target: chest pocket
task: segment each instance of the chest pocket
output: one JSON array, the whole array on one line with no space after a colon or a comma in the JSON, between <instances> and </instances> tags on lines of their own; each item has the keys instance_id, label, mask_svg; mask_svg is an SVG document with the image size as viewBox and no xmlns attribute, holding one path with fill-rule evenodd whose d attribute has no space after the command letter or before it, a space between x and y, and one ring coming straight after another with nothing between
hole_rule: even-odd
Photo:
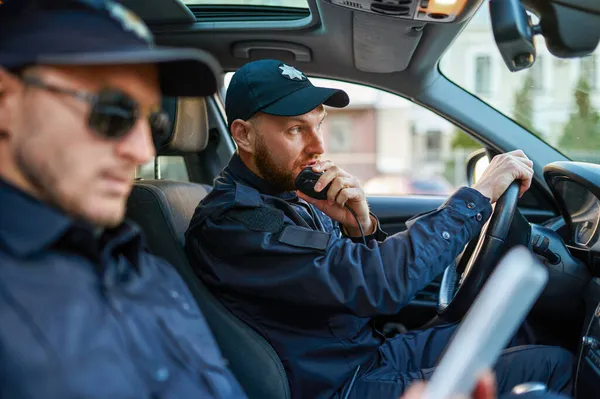
<instances>
[{"instance_id":1,"label":"chest pocket","mask_svg":"<svg viewBox=\"0 0 600 399\"><path fill-rule=\"evenodd\" d=\"M142 366L148 373L155 372L156 367L149 363L162 358L165 364L180 370L195 384L199 384L203 390L211 393L210 397L221 398L229 398L235 396L236 388L211 332L193 297L182 281L174 277L169 269L164 274L158 273L144 284L144 289L137 290L131 302L131 306L135 307L135 312L128 312L137 317L131 321L136 325L137 342L147 342L147 346L138 349L148 358L147 365Z\"/></svg>"},{"instance_id":2,"label":"chest pocket","mask_svg":"<svg viewBox=\"0 0 600 399\"><path fill-rule=\"evenodd\" d=\"M231 398L236 396L237 392L237 388L228 369L225 361L216 348L216 344L212 341L208 328L199 340L194 340L191 336L178 334L161 320L160 325L165 333L166 337L164 344L167 352L173 358L185 369L189 372L194 380L196 375L204 387L214 398L219 399Z\"/></svg>"},{"instance_id":3,"label":"chest pocket","mask_svg":"<svg viewBox=\"0 0 600 399\"><path fill-rule=\"evenodd\" d=\"M197 369L205 367L212 368L224 367L224 363L211 332L195 301L185 290L168 290L167 294L169 297L167 303L171 302L171 305L157 311L157 322L168 342L170 351Z\"/></svg>"}]
</instances>

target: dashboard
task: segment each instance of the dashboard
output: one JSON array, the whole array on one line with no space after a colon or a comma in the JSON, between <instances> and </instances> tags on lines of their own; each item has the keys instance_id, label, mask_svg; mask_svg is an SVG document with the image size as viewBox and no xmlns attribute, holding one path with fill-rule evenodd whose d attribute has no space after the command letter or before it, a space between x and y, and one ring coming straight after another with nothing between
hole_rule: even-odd
<instances>
[{"instance_id":1,"label":"dashboard","mask_svg":"<svg viewBox=\"0 0 600 399\"><path fill-rule=\"evenodd\" d=\"M568 227L569 237L563 236L569 253L562 251L562 258L559 263L567 259L570 264L575 265L579 262L569 259L570 255L576 256L584 264L571 269L581 271L581 281L585 288L574 284L569 293L563 292L556 296L562 301L571 297L582 296L584 318L578 356L575 389L575 398L580 399L600 399L600 165L595 164L571 162L555 162L544 167L544 177L553 194ZM566 263L560 270L564 273L557 288L576 280L574 272L570 274L575 278L569 279ZM586 278L582 272L588 270L597 278Z\"/></svg>"},{"instance_id":2,"label":"dashboard","mask_svg":"<svg viewBox=\"0 0 600 399\"><path fill-rule=\"evenodd\" d=\"M544 167L544 176L562 210L562 214L569 228L571 237L571 245L581 248L592 249L600 246L600 165L595 164L571 162L557 162Z\"/></svg>"},{"instance_id":3,"label":"dashboard","mask_svg":"<svg viewBox=\"0 0 600 399\"><path fill-rule=\"evenodd\" d=\"M561 180L556 183L555 187L557 192L560 193L562 203L564 203L565 209L568 216L570 230L572 234L572 243L578 246L590 248L597 244L600 239L600 201L589 189L578 183L567 180Z\"/></svg>"}]
</instances>

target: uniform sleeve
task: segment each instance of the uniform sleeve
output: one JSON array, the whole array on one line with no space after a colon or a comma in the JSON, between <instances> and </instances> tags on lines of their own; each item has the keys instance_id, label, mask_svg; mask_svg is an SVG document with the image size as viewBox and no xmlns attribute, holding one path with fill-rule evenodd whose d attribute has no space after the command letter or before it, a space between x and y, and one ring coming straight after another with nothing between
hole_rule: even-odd
<instances>
[{"instance_id":1,"label":"uniform sleeve","mask_svg":"<svg viewBox=\"0 0 600 399\"><path fill-rule=\"evenodd\" d=\"M387 233L385 233L381 227L380 222L376 215L369 213L374 221L375 225L375 229L371 234L365 235L365 240L368 244L371 240L376 240L380 242L384 241L388 237ZM364 243L362 236L352 236L348 235L343 227L341 227L341 231L344 237L349 239L356 243Z\"/></svg>"},{"instance_id":2,"label":"uniform sleeve","mask_svg":"<svg viewBox=\"0 0 600 399\"><path fill-rule=\"evenodd\" d=\"M188 249L191 257L202 265L203 278L224 289L233 289L244 294L291 303L343 309L362 317L397 313L416 293L427 285L457 257L469 241L477 236L492 211L489 199L472 189L466 187L459 190L439 208L411 220L406 231L387 237L382 243L372 238L366 246L334 235L297 226L282 218L269 214L268 208L255 208L262 210L234 209L215 219L209 218L188 233Z\"/></svg>"}]
</instances>

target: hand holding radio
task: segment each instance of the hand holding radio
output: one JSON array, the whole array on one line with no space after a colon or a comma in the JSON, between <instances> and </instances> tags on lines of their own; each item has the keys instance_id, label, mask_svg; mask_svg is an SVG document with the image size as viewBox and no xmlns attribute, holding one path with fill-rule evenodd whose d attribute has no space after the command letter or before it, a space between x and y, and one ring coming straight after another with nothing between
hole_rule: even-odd
<instances>
[{"instance_id":1,"label":"hand holding radio","mask_svg":"<svg viewBox=\"0 0 600 399\"><path fill-rule=\"evenodd\" d=\"M312 204L333 219L342 224L349 236L358 236L372 233L375 226L373 219L370 214L365 195L357 179L335 165L330 161L322 161L301 170L296 179L296 186L299 191L299 197Z\"/></svg>"}]
</instances>

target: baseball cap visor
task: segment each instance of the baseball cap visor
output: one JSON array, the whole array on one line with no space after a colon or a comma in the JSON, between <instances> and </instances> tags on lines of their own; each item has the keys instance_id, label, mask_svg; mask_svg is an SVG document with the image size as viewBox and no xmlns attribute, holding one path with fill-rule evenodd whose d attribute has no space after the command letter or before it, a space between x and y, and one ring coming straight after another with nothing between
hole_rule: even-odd
<instances>
[{"instance_id":1,"label":"baseball cap visor","mask_svg":"<svg viewBox=\"0 0 600 399\"><path fill-rule=\"evenodd\" d=\"M136 48L106 52L98 52L39 55L31 62L36 64L59 65L111 65L134 64L155 64L159 66L160 83L163 96L197 97L211 95L217 91L221 74L221 69L217 60L209 54L201 50L165 47L157 47L149 48L145 46Z\"/></svg>"},{"instance_id":2,"label":"baseball cap visor","mask_svg":"<svg viewBox=\"0 0 600 399\"><path fill-rule=\"evenodd\" d=\"M294 116L306 114L322 104L337 108L343 108L349 104L349 98L346 92L338 89L310 86L308 86L294 92L282 98L260 110L263 113L280 116Z\"/></svg>"}]
</instances>

